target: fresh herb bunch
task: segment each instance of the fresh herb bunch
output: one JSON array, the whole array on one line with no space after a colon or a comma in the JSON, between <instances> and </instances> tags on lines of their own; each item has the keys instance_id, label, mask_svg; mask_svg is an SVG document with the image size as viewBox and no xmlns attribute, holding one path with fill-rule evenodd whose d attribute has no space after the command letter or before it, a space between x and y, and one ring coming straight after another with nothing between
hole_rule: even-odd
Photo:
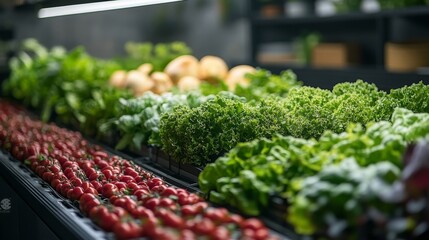
<instances>
[{"instance_id":1,"label":"fresh herb bunch","mask_svg":"<svg viewBox=\"0 0 429 240\"><path fill-rule=\"evenodd\" d=\"M85 124L88 120L83 112L88 111L87 100L93 100L102 105L101 90L108 89L106 81L110 76L113 71L119 69L119 65L112 61L107 61L94 58L88 55L83 48L77 48L67 53L65 49L56 47L49 50L42 46L35 39L29 39L23 42L21 51L15 58L11 60L11 76L3 85L4 94L23 101L24 104L31 106L41 111L42 120L47 121L51 119L52 113L55 113L64 123ZM126 92L121 96L127 96Z\"/></svg>"},{"instance_id":2,"label":"fresh herb bunch","mask_svg":"<svg viewBox=\"0 0 429 240\"><path fill-rule=\"evenodd\" d=\"M193 108L198 106L210 98L197 93L179 94L175 95L168 93L160 96L147 91L142 97L131 99L120 99L118 103L116 115L106 122L100 127L100 131L106 135L110 132L118 132L121 137L116 146L117 149L123 149L127 147L133 149L139 150L143 144L148 145L155 145L159 146L161 144L159 134L160 119L163 114L171 112L175 107L181 105Z\"/></svg>"},{"instance_id":3,"label":"fresh herb bunch","mask_svg":"<svg viewBox=\"0 0 429 240\"><path fill-rule=\"evenodd\" d=\"M296 230L302 234L310 234L335 239L351 239L355 238L372 239L397 239L427 239L429 235L429 229L421 227L428 224L428 208L427 204L429 188L428 169L427 165L429 158L429 145L427 139L423 139L408 146L402 158L401 170L390 162L383 161L366 167L359 166L353 158L347 159L337 165L331 165L326 167L320 172L315 175L296 180L294 184L299 192L289 199L291 204L288 213L288 220L294 225Z\"/></svg>"},{"instance_id":4,"label":"fresh herb bunch","mask_svg":"<svg viewBox=\"0 0 429 240\"><path fill-rule=\"evenodd\" d=\"M395 90L390 94L378 90L374 84L369 84L360 80L355 82L337 84L332 91L309 87L291 88L285 98L272 97L257 101L243 102L245 100L229 99L225 102L219 101L210 101L200 107L193 109L182 108L174 111L161 120L161 141L164 148L174 158L189 163L200 165L204 165L227 152L239 142L248 141L262 137L270 137L279 134L308 139L313 138L317 139L327 130L337 133L344 132L350 123L358 123L364 126L368 123L391 119L395 107L409 107L418 112L424 112L428 110L425 101L426 97L429 93L429 88L421 83ZM250 130L244 130L250 126Z\"/></svg>"},{"instance_id":5,"label":"fresh herb bunch","mask_svg":"<svg viewBox=\"0 0 429 240\"><path fill-rule=\"evenodd\" d=\"M396 205L387 203L383 201L383 197L392 190L394 181L397 181L400 175L400 171L398 167L389 162L381 162L365 167L359 166L353 158L345 160L337 165L331 165L326 167L316 175L305 178L297 184L299 187L299 193L292 199L292 203L288 214L288 221L294 225L297 232L308 235L317 233L323 235L336 239L343 239L349 230L354 234L360 223L364 219L373 217L371 214L365 215L371 209L372 212L376 212L380 215L384 214L388 216L392 216L394 211L398 209Z\"/></svg>"},{"instance_id":6,"label":"fresh herb bunch","mask_svg":"<svg viewBox=\"0 0 429 240\"><path fill-rule=\"evenodd\" d=\"M415 112L419 112L423 113L425 112L429 112L429 85L425 85L422 81L420 83L405 87L391 90L389 96L390 100L394 103L394 107L398 107L405 108L411 110Z\"/></svg>"},{"instance_id":7,"label":"fresh herb bunch","mask_svg":"<svg viewBox=\"0 0 429 240\"><path fill-rule=\"evenodd\" d=\"M292 88L298 87L302 85L302 82L298 81L296 75L290 70L285 71L278 75L274 74L267 70L262 69L258 69L255 73L251 74L247 74L246 77L249 81L249 86L244 86L238 85L234 93L239 96L244 97L249 100L259 100L271 95L285 97Z\"/></svg>"},{"instance_id":8,"label":"fresh herb bunch","mask_svg":"<svg viewBox=\"0 0 429 240\"><path fill-rule=\"evenodd\" d=\"M275 99L267 99L260 102L246 102L246 99L235 96L231 94L218 94L217 96L195 108L184 106L177 108L172 112L164 115L161 120L160 131L161 141L164 149L176 159L185 163L191 163L197 165L203 165L212 161L234 147L237 143L251 140L262 137L270 137L277 133L283 134L287 134L284 130L284 122L281 117L283 109Z\"/></svg>"},{"instance_id":9,"label":"fresh herb bunch","mask_svg":"<svg viewBox=\"0 0 429 240\"><path fill-rule=\"evenodd\" d=\"M367 166L383 161L389 161L396 166L400 166L400 161L407 143L429 135L429 113L414 113L408 110L397 108L392 116L391 122L384 121L368 124L365 129L362 125L350 124L346 132L338 134L328 131L324 133L318 141L311 139L307 140L288 136L277 136L270 140L266 139L261 139L239 144L223 157L219 158L216 162L207 165L199 177L199 185L201 190L206 193L210 193L210 199L216 203L233 205L248 214L257 215L269 206L268 201L271 195L279 195L285 197L290 197L294 195L293 186L291 188L291 181L296 178L313 175L329 165L341 163L344 159L353 157L360 166Z\"/></svg>"}]
</instances>

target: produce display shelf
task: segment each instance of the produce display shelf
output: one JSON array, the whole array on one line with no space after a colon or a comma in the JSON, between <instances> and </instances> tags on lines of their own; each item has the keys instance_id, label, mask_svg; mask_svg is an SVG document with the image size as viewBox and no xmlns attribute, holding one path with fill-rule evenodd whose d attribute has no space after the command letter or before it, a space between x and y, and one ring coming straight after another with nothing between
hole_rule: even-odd
<instances>
[{"instance_id":1,"label":"produce display shelf","mask_svg":"<svg viewBox=\"0 0 429 240\"><path fill-rule=\"evenodd\" d=\"M182 175L166 167L166 164L172 164L171 162L175 162L174 164L178 163L172 159L159 149L151 147L143 147L140 153L134 152L125 153L114 149L107 144L89 138L89 142L102 146L107 151L113 153L126 159L129 159L146 169L161 177L169 183L176 186L181 187L193 192L201 193L198 187L198 181L192 182L193 181L182 174ZM290 225L286 223L284 214L286 211L285 209L287 205L286 200L277 196L272 196L270 199L270 207L259 217L269 228L282 235L282 239L304 239L304 237L296 233ZM241 213L233 207L213 204L218 207L226 207L230 212ZM180 166L179 168L178 167L180 173Z\"/></svg>"},{"instance_id":2,"label":"produce display shelf","mask_svg":"<svg viewBox=\"0 0 429 240\"><path fill-rule=\"evenodd\" d=\"M107 144L89 138L89 142L102 146L107 151L124 158L129 159L146 169L161 177L169 183L175 186L181 187L193 192L201 193L198 187L198 181L194 182L182 174L182 175L165 167L165 163L168 162L173 161L169 156L167 161L166 158L167 155L159 149L155 150L160 152L160 156L154 155L154 149L143 147L141 152L142 156L139 157L136 152L128 153L128 154L114 149ZM269 228L285 237L281 239L302 239L303 237L295 233L290 226L285 223L285 218L282 214L285 206L284 203L284 199L274 196L270 199L271 207L263 215L259 217ZM232 212L239 213L234 207L216 205L219 207L225 207ZM150 155L153 159L152 160L148 159ZM158 164L162 161L163 164Z\"/></svg>"},{"instance_id":3,"label":"produce display shelf","mask_svg":"<svg viewBox=\"0 0 429 240\"><path fill-rule=\"evenodd\" d=\"M65 198L56 192L53 188L34 173L29 168L19 161L15 159L9 154L0 149L0 174L17 193L36 213L60 239L102 239L111 240L115 239L113 233L105 232L80 212L78 203ZM139 157L134 154L130 155L114 149L105 144L99 142L87 137L86 138L90 143L99 145L105 149L108 153L116 155L132 161L154 174L155 176L163 178L166 182L174 186L184 188L193 192L200 193L197 183L186 181L183 178L179 179L175 174L152 162L146 157ZM264 216L260 218L270 229L271 234L276 235L281 239L302 239L289 228L285 228L282 224L278 224L276 219L271 219ZM233 212L239 213L236 209L226 207Z\"/></svg>"},{"instance_id":4,"label":"produce display shelf","mask_svg":"<svg viewBox=\"0 0 429 240\"><path fill-rule=\"evenodd\" d=\"M66 199L61 196L28 168L8 154L0 150L0 174L5 180L16 192L35 212L46 224L54 233L62 239L114 239L113 233L108 233L102 230L89 219L83 216L77 207L71 201Z\"/></svg>"}]
</instances>

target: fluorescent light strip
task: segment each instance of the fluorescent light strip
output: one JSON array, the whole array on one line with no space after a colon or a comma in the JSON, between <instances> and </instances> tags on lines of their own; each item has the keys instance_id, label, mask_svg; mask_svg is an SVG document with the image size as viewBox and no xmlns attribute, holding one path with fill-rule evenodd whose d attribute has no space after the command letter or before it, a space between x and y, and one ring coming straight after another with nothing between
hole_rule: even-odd
<instances>
[{"instance_id":1,"label":"fluorescent light strip","mask_svg":"<svg viewBox=\"0 0 429 240\"><path fill-rule=\"evenodd\" d=\"M141 6L158 4L183 1L184 0L113 0L111 1L107 1L91 3L70 5L66 6L57 7L43 8L38 11L38 18L44 18L71 15L86 13L104 11L137 7Z\"/></svg>"}]
</instances>

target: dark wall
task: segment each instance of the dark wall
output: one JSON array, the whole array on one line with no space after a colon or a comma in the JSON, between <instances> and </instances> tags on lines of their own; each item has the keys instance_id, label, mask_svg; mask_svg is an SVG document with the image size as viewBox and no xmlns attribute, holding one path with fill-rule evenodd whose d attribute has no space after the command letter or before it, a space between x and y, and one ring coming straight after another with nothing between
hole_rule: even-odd
<instances>
[{"instance_id":1,"label":"dark wall","mask_svg":"<svg viewBox=\"0 0 429 240\"><path fill-rule=\"evenodd\" d=\"M32 37L36 38L47 46L63 45L70 49L81 44L93 55L106 58L122 54L124 44L128 41L146 41L157 42L184 41L192 48L195 55L199 57L209 54L220 56L230 62L243 62L249 60L249 30L248 23L244 16L248 1L244 0L189 0L182 2L174 3L120 10L43 19L38 19L36 15L37 11L29 9L15 11L15 23L17 40Z\"/></svg>"}]
</instances>

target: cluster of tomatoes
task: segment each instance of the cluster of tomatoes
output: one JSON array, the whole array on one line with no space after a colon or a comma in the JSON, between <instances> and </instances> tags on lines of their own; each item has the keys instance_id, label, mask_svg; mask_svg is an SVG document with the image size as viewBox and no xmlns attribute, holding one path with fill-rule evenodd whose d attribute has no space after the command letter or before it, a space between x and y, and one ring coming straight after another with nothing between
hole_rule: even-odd
<instances>
[{"instance_id":1,"label":"cluster of tomatoes","mask_svg":"<svg viewBox=\"0 0 429 240\"><path fill-rule=\"evenodd\" d=\"M8 103L0 101L0 147L8 151L17 159L28 165L31 169L52 186L61 195L71 200L79 202L80 209L104 230L113 232L118 239L125 239L143 237L158 239L266 239L273 238L260 220L252 218L246 219L223 208L210 207L201 197L184 189L172 187L134 163L116 156L109 155L98 146L89 144L79 133L70 131L51 124L45 124L29 117L27 113Z\"/></svg>"}]
</instances>

